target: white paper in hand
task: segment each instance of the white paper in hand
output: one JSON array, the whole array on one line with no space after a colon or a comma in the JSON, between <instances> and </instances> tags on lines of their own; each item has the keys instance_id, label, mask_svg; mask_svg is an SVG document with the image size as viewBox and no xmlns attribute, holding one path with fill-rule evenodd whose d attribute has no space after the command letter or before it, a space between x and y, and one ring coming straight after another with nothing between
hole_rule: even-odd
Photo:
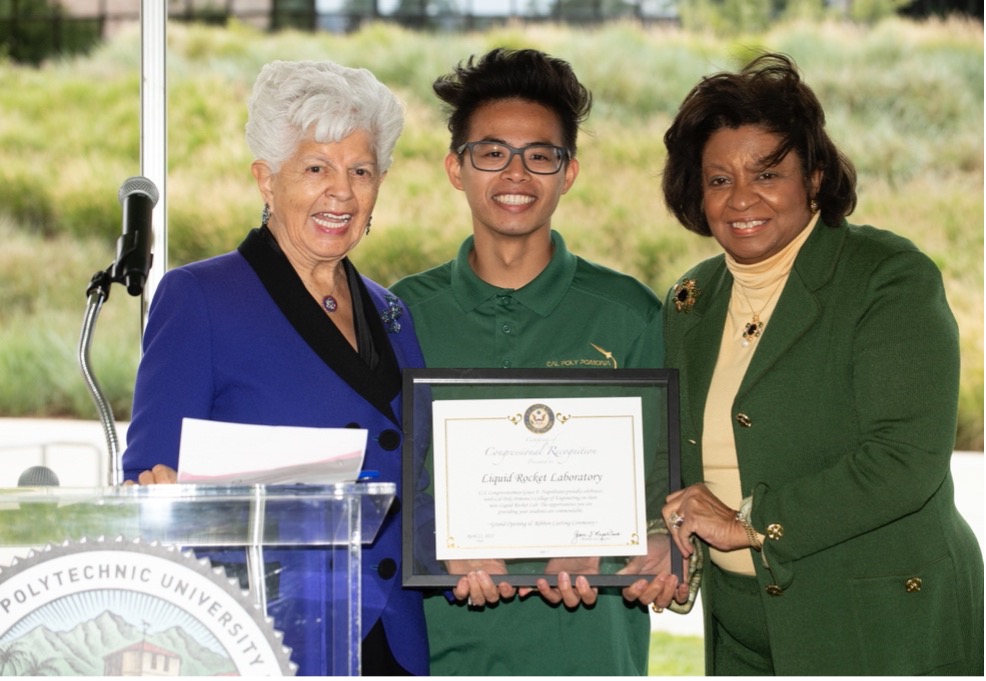
<instances>
[{"instance_id":1,"label":"white paper in hand","mask_svg":"<svg viewBox=\"0 0 986 681\"><path fill-rule=\"evenodd\" d=\"M275 426L243 424L184 418L182 425L177 483L246 485L259 484L329 484L356 480L362 466L368 435L366 429Z\"/></svg>"}]
</instances>

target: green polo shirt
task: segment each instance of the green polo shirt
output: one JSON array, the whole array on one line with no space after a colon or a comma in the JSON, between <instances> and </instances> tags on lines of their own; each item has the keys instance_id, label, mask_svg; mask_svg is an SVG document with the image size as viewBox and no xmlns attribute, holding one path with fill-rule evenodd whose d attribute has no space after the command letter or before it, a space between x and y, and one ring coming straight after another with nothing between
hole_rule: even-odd
<instances>
[{"instance_id":1,"label":"green polo shirt","mask_svg":"<svg viewBox=\"0 0 986 681\"><path fill-rule=\"evenodd\" d=\"M539 367L580 368L658 368L663 359L661 302L650 289L632 277L589 262L569 252L560 233L551 232L554 254L549 264L539 276L521 289L502 289L480 280L469 265L468 256L473 247L473 236L464 241L455 260L400 281L391 288L410 308L428 367L534 368Z\"/></svg>"},{"instance_id":2,"label":"green polo shirt","mask_svg":"<svg viewBox=\"0 0 986 681\"><path fill-rule=\"evenodd\" d=\"M410 308L427 366L434 368L471 367L494 368L660 368L663 358L661 302L649 288L627 275L587 261L569 252L561 235L552 231L553 257L543 273L521 289L502 289L478 279L468 262L474 237L466 238L455 260L401 280L391 288ZM431 655L432 675L647 675L650 623L646 608L625 603L619 589L602 590L595 606L572 610L547 604L536 594L475 610L436 593L424 599Z\"/></svg>"}]
</instances>

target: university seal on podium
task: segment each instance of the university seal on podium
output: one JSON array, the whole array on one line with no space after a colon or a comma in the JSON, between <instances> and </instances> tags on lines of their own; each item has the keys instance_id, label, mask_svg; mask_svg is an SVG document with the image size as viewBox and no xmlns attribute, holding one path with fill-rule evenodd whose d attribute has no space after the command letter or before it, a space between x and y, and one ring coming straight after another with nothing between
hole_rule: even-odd
<instances>
[{"instance_id":1,"label":"university seal on podium","mask_svg":"<svg viewBox=\"0 0 986 681\"><path fill-rule=\"evenodd\" d=\"M245 591L221 569L187 552L153 543L102 539L47 546L0 569L0 675L174 676L237 675L262 676L294 675L296 669L278 631Z\"/></svg>"}]
</instances>

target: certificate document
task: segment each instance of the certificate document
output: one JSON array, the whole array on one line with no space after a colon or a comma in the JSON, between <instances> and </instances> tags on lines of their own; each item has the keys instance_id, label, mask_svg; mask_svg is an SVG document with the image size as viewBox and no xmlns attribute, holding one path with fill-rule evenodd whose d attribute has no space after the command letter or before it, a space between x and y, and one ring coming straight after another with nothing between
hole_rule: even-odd
<instances>
[{"instance_id":1,"label":"certificate document","mask_svg":"<svg viewBox=\"0 0 986 681\"><path fill-rule=\"evenodd\" d=\"M440 560L534 558L645 555L647 538L642 407L640 396L618 397L435 400L432 405L436 558Z\"/></svg>"}]
</instances>

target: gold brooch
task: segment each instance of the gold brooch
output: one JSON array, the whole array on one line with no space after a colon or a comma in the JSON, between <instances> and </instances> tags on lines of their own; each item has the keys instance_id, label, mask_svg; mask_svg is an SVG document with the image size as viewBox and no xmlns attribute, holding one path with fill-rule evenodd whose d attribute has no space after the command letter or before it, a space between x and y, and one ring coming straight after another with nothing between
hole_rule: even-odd
<instances>
[{"instance_id":1,"label":"gold brooch","mask_svg":"<svg viewBox=\"0 0 986 681\"><path fill-rule=\"evenodd\" d=\"M694 280L686 278L674 287L674 302L676 311L680 312L684 311L686 313L690 312L697 298L701 293Z\"/></svg>"}]
</instances>

